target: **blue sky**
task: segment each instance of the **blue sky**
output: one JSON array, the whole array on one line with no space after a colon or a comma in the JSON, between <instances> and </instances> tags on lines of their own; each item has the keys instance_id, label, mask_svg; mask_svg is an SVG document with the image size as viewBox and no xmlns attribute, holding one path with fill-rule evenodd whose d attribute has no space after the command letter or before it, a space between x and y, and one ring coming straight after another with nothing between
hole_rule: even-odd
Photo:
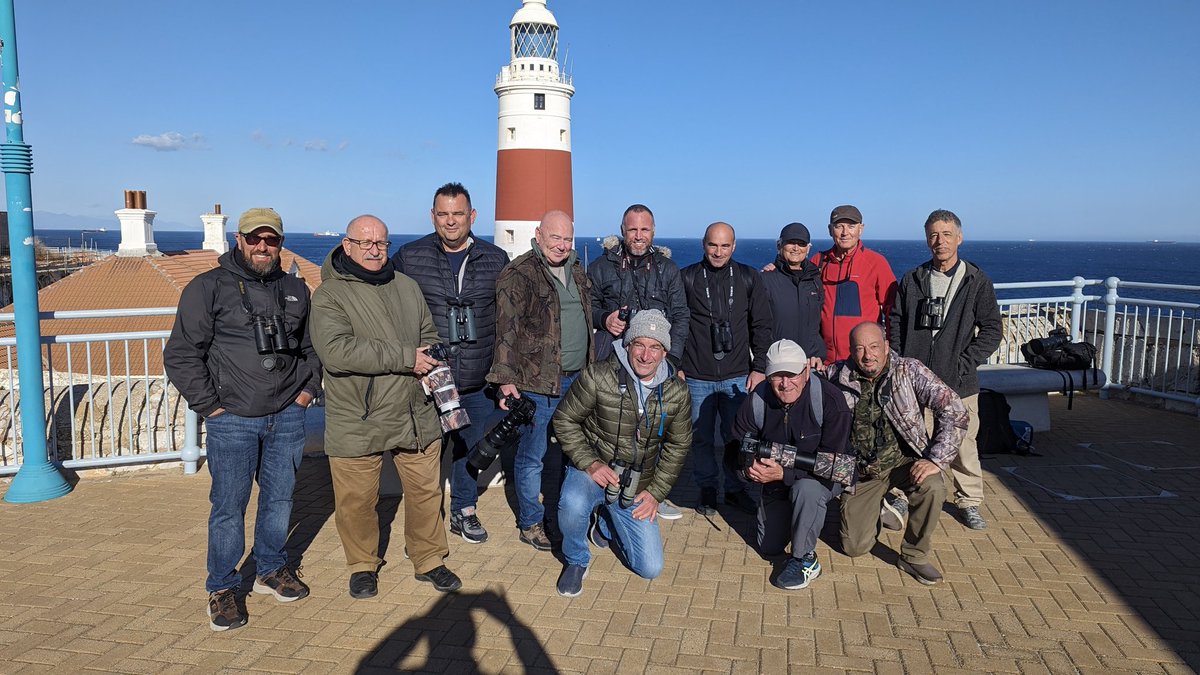
<instances>
[{"instance_id":1,"label":"blue sky","mask_svg":"<svg viewBox=\"0 0 1200 675\"><path fill-rule=\"evenodd\" d=\"M820 230L835 204L854 203L864 211L867 239L919 238L928 211L947 207L962 216L970 239L1200 240L1200 4L1192 0L855 3L550 0L577 89L572 106L576 232L593 236L615 231L625 205L643 201L656 211L659 236L699 236L704 225L719 218L733 224L741 237L773 237L793 219ZM227 213L270 204L297 230L339 230L357 213L375 212L397 232L426 232L432 191L443 182L459 179L472 191L481 233L493 227L497 107L494 78L508 58L508 24L518 0L443 0L439 2L195 2L16 0L26 139L34 148L34 210L111 219L125 189L145 189L160 222L199 228L199 215L220 201Z\"/></svg>"}]
</instances>

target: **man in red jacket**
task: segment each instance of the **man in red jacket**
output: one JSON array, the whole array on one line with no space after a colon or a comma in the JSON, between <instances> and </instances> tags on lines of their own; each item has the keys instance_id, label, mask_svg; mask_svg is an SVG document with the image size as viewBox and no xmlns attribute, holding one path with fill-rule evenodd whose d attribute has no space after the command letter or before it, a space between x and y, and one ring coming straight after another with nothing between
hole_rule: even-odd
<instances>
[{"instance_id":1,"label":"man in red jacket","mask_svg":"<svg viewBox=\"0 0 1200 675\"><path fill-rule=\"evenodd\" d=\"M864 321L880 323L890 313L896 290L896 278L884 256L866 248L860 240L864 225L860 210L850 204L833 208L828 228L833 241L832 249L814 255L812 262L819 266L825 295L821 315L821 334L827 348L825 362L830 363L849 358L851 354L849 336L851 329Z\"/></svg>"}]
</instances>

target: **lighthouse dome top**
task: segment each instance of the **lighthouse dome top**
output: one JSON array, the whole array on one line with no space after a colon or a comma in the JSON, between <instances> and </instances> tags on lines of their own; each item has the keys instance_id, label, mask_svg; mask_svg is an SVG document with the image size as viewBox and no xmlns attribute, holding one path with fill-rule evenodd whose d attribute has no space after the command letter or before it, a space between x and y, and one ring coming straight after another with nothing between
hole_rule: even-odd
<instances>
[{"instance_id":1,"label":"lighthouse dome top","mask_svg":"<svg viewBox=\"0 0 1200 675\"><path fill-rule=\"evenodd\" d=\"M519 24L539 24L552 26L556 28L559 26L554 16L546 7L546 0L524 0L523 5L514 15L510 23L510 28Z\"/></svg>"}]
</instances>

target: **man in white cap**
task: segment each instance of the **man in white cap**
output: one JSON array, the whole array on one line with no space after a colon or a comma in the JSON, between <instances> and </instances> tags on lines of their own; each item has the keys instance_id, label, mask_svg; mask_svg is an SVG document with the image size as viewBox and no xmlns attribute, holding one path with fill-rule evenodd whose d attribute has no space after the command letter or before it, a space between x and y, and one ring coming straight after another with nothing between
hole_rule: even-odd
<instances>
[{"instance_id":1,"label":"man in white cap","mask_svg":"<svg viewBox=\"0 0 1200 675\"><path fill-rule=\"evenodd\" d=\"M588 541L602 549L614 543L622 561L637 575L652 580L662 572L663 546L656 519L658 505L663 502L681 472L692 440L690 391L665 358L671 347L671 324L659 309L646 309L633 314L622 341L607 360L586 366L559 404L553 418L554 431L569 461L561 491L558 514L563 537L562 551L566 564L557 584L558 594L567 597L579 596L591 559Z\"/></svg>"},{"instance_id":2,"label":"man in white cap","mask_svg":"<svg viewBox=\"0 0 1200 675\"><path fill-rule=\"evenodd\" d=\"M735 440L750 436L755 442L791 445L791 458L814 457L819 453L842 458L838 463L849 477L853 476L854 454L849 442L852 415L842 395L834 385L818 376L812 376L809 359L802 347L784 338L771 345L766 354L767 380L755 388L740 407L733 426ZM791 590L804 588L822 572L814 550L824 521L828 502L840 492L841 483L816 476L796 461L790 467L782 457L757 459L746 469L746 477L763 485L758 506L757 542L760 552L767 556L781 555L790 540L792 552L779 575L771 582L777 587Z\"/></svg>"}]
</instances>

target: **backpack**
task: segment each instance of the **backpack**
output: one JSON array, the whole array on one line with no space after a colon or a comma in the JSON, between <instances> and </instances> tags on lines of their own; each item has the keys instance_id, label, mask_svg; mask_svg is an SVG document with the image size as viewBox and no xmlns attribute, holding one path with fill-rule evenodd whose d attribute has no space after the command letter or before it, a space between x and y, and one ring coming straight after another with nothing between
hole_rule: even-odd
<instances>
[{"instance_id":1,"label":"backpack","mask_svg":"<svg viewBox=\"0 0 1200 675\"><path fill-rule=\"evenodd\" d=\"M978 454L1007 454L1032 455L1031 428L1027 422L1010 420L1011 407L1003 393L981 388L978 398L979 429L977 438Z\"/></svg>"},{"instance_id":2,"label":"backpack","mask_svg":"<svg viewBox=\"0 0 1200 675\"><path fill-rule=\"evenodd\" d=\"M1047 337L1025 343L1021 346L1021 352L1029 365L1038 368L1056 370L1083 370L1092 368L1097 350L1094 344L1083 342L1071 342L1065 329L1058 328L1051 331ZM1053 346L1035 351L1035 344L1052 344Z\"/></svg>"}]
</instances>

